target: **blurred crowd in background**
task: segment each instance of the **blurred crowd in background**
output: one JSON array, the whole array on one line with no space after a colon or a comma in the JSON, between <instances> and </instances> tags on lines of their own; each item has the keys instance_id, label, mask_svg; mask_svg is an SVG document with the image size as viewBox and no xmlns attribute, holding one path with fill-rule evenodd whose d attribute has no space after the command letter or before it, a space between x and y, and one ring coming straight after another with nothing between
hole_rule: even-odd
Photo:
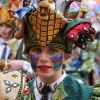
<instances>
[{"instance_id":1,"label":"blurred crowd in background","mask_svg":"<svg viewBox=\"0 0 100 100\"><path fill-rule=\"evenodd\" d=\"M88 49L84 51L85 50L82 50L77 47L73 46L73 50L71 58L69 59L67 64L66 65L65 69L68 74L75 78L80 79L86 84L92 85L100 81L100 0L83 0L81 5L80 5L76 2L74 2L70 5L69 12L70 13L76 12L80 10L81 6L82 8L86 8L88 11L88 13L86 15L86 19L90 21L91 22L93 27L95 28L96 32L96 36L94 38L94 42L92 43L88 43ZM16 41L18 40L13 39L13 43L10 43L10 47L15 48L10 53L8 58L5 58L5 60L12 59L16 59L16 57L18 57L18 49L20 46L21 40L17 42ZM7 4L8 0L0 0L5 7L7 7ZM24 57L24 60L26 60L24 54L23 57L20 58L17 58L22 60ZM0 33L2 34L1 30L0 28ZM20 50L21 56L23 53L22 54ZM12 39L11 36L10 39ZM24 51L25 50L21 51L24 52ZM15 53L14 54L14 55L11 54ZM21 1L23 0L18 0ZM1 28L1 24L0 26ZM1 41L0 43L1 45ZM1 47L0 49L2 49Z\"/></svg>"},{"instance_id":2,"label":"blurred crowd in background","mask_svg":"<svg viewBox=\"0 0 100 100\"><path fill-rule=\"evenodd\" d=\"M71 74L73 77L77 78L75 77L80 78L82 78L85 83L91 85L100 81L100 0L83 0L83 3L81 5L82 7L87 9L88 11L88 13L86 15L86 19L90 21L92 24L92 25L96 31L96 36L94 38L94 42L92 43L88 43L88 49L84 51L85 50L80 50L80 49L74 46L73 45L73 50L71 60L70 58L66 69L70 75ZM75 10L73 11L77 10L76 11L78 10L80 6L75 2L71 5L70 11L71 10Z\"/></svg>"}]
</instances>

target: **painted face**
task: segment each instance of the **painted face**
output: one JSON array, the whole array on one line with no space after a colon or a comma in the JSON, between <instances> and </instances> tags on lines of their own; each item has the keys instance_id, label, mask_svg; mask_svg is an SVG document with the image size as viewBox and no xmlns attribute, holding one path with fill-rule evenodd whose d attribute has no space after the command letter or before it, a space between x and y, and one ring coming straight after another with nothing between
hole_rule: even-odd
<instances>
[{"instance_id":1,"label":"painted face","mask_svg":"<svg viewBox=\"0 0 100 100\"><path fill-rule=\"evenodd\" d=\"M52 48L48 47L47 52L47 53L49 56L49 58L48 58L50 62L52 62L54 67L53 67L56 71L56 69L60 69L59 68L62 64L63 55L60 49L54 48ZM32 68L35 69L37 68L37 64L40 58L40 56L43 52L42 49L44 48L38 47L34 47L36 48L32 48L30 55L30 59ZM35 55L35 53L36 53L36 54ZM50 54L51 54L51 55L50 56Z\"/></svg>"},{"instance_id":2,"label":"painted face","mask_svg":"<svg viewBox=\"0 0 100 100\"><path fill-rule=\"evenodd\" d=\"M30 55L31 65L33 69L34 69L38 68L36 67L37 65L38 59L39 61L39 56L38 56L31 54Z\"/></svg>"},{"instance_id":3,"label":"painted face","mask_svg":"<svg viewBox=\"0 0 100 100\"><path fill-rule=\"evenodd\" d=\"M51 76L58 72L60 70L62 70L62 66L64 58L64 51L60 49L48 47L34 47L30 49L29 55L30 57L31 65L33 69L38 75L43 76L43 75L46 76Z\"/></svg>"},{"instance_id":4,"label":"painted face","mask_svg":"<svg viewBox=\"0 0 100 100\"><path fill-rule=\"evenodd\" d=\"M12 37L12 33L13 29L9 26L5 24L1 24L0 27L1 36L4 38Z\"/></svg>"},{"instance_id":5,"label":"painted face","mask_svg":"<svg viewBox=\"0 0 100 100\"><path fill-rule=\"evenodd\" d=\"M59 67L63 64L62 63L63 54L59 54L57 55L56 55L50 58L53 63L54 67L55 70L61 68Z\"/></svg>"}]
</instances>

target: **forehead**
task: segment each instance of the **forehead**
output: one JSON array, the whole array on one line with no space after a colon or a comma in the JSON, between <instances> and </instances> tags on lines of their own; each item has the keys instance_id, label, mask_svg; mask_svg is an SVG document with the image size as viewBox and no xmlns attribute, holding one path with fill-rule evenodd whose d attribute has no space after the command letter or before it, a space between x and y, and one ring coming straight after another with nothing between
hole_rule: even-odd
<instances>
[{"instance_id":1,"label":"forehead","mask_svg":"<svg viewBox=\"0 0 100 100\"><path fill-rule=\"evenodd\" d=\"M43 46L45 47L41 46L35 46L37 47L33 47L29 50L35 49L39 49L46 50L56 50L60 52L64 50L61 49L48 46Z\"/></svg>"},{"instance_id":2,"label":"forehead","mask_svg":"<svg viewBox=\"0 0 100 100\"><path fill-rule=\"evenodd\" d=\"M10 26L5 23L1 23L0 26L0 28L4 27L8 28L12 28Z\"/></svg>"}]
</instances>

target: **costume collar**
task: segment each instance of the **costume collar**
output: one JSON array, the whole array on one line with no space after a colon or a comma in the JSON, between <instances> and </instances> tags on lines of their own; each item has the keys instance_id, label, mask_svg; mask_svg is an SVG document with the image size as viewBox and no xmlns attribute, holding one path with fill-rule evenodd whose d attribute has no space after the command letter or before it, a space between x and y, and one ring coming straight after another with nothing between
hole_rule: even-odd
<instances>
[{"instance_id":1,"label":"costume collar","mask_svg":"<svg viewBox=\"0 0 100 100\"><path fill-rule=\"evenodd\" d=\"M0 38L0 42L1 44L6 43L7 44L17 41L15 38L9 39L11 40L5 41L1 36Z\"/></svg>"},{"instance_id":2,"label":"costume collar","mask_svg":"<svg viewBox=\"0 0 100 100\"><path fill-rule=\"evenodd\" d=\"M1 44L6 43L2 38L1 36L0 38L0 42Z\"/></svg>"},{"instance_id":3,"label":"costume collar","mask_svg":"<svg viewBox=\"0 0 100 100\"><path fill-rule=\"evenodd\" d=\"M52 92L55 91L56 88L62 81L67 75L65 71L63 71L63 75L56 81L50 84L46 84L46 85L48 85L51 89ZM45 83L40 80L39 76L38 76L36 81L37 83L36 82L38 89L38 91L41 91L44 86L45 86Z\"/></svg>"}]
</instances>

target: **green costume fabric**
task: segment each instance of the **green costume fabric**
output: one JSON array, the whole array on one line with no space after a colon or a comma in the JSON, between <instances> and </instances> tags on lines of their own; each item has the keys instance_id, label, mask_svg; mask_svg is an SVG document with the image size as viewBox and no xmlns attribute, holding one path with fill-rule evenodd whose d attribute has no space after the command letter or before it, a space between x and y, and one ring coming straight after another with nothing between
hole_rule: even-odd
<instances>
[{"instance_id":1,"label":"green costume fabric","mask_svg":"<svg viewBox=\"0 0 100 100\"><path fill-rule=\"evenodd\" d=\"M55 38L51 39L53 40L47 45L49 46L62 49L62 48L68 52L70 53L72 49L72 46L73 42L68 40L64 40L63 37L63 34L61 33L64 33L65 27L61 29L58 33ZM30 50L31 47L36 46L40 46L40 45L36 37L35 31L34 31L32 27L29 23L25 23L25 33L24 40L25 46L25 50L27 53L29 49ZM62 38L58 38L61 37L62 37Z\"/></svg>"},{"instance_id":2,"label":"green costume fabric","mask_svg":"<svg viewBox=\"0 0 100 100\"><path fill-rule=\"evenodd\" d=\"M82 55L84 52L88 52L88 56L87 59L83 60L82 70L89 72L91 72L93 69L93 65L95 57L95 52L97 51L94 51L94 49L97 44L96 42L98 41L94 40L93 42L88 42L87 47L88 45L88 47L87 51L83 51L82 49Z\"/></svg>"},{"instance_id":3,"label":"green costume fabric","mask_svg":"<svg viewBox=\"0 0 100 100\"><path fill-rule=\"evenodd\" d=\"M16 55L17 52L18 42L15 38L13 39L11 39L8 43L11 48L10 53L8 58L10 59L14 59Z\"/></svg>"},{"instance_id":4,"label":"green costume fabric","mask_svg":"<svg viewBox=\"0 0 100 100\"><path fill-rule=\"evenodd\" d=\"M93 89L89 86L82 84L80 84L80 83L69 76L66 76L64 80L58 85L55 91L52 96L52 99L50 100L100 100L98 99L89 99L92 98L90 97L95 98L96 93L94 93L98 90L94 89L94 87L97 87L95 86L94 85ZM29 81L28 85L31 89L30 92L27 92L25 97L24 95L21 99L22 100L36 100L35 97L33 89L34 88L33 85L34 80L30 80L32 81ZM94 96L91 96L91 92L92 90L92 95Z\"/></svg>"},{"instance_id":5,"label":"green costume fabric","mask_svg":"<svg viewBox=\"0 0 100 100\"><path fill-rule=\"evenodd\" d=\"M100 82L97 84L96 84L92 87L91 98L90 100L100 100Z\"/></svg>"},{"instance_id":6,"label":"green costume fabric","mask_svg":"<svg viewBox=\"0 0 100 100\"><path fill-rule=\"evenodd\" d=\"M65 39L65 36L67 32L77 25L84 22L85 23L89 23L87 20L79 18L80 19L74 20L76 21L73 20L66 24L65 24L63 28L59 30L59 32L57 34L47 46L58 48L63 49L69 53L71 53L72 49L72 46L74 42L71 40ZM40 46L40 45L37 38L36 37L36 33L33 29L31 24L30 24L28 20L26 23L25 21L25 31L24 29L25 33L23 34L25 34L24 38L25 48L25 52L29 53L27 52L29 51L31 47L36 46ZM63 38L58 38L61 37ZM28 17L28 14L27 15ZM27 17L26 18L27 20Z\"/></svg>"},{"instance_id":7,"label":"green costume fabric","mask_svg":"<svg viewBox=\"0 0 100 100\"><path fill-rule=\"evenodd\" d=\"M14 29L16 26L15 27L15 22L13 21L8 21L6 24Z\"/></svg>"}]
</instances>

